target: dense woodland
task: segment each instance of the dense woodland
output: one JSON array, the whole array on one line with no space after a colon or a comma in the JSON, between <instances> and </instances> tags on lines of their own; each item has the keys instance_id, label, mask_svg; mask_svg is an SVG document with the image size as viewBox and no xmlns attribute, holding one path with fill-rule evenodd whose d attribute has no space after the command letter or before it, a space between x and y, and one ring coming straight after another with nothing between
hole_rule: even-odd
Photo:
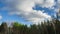
<instances>
[{"instance_id":1,"label":"dense woodland","mask_svg":"<svg viewBox=\"0 0 60 34\"><path fill-rule=\"evenodd\" d=\"M5 22L3 22L0 26L0 34L60 34L60 22L58 18L59 16L57 14L57 18L53 18L52 21L47 20L47 22L41 22L41 24L35 25L37 24L33 24L28 27L27 25L21 24L17 22L14 22L11 26L13 27L8 27L7 23Z\"/></svg>"},{"instance_id":2,"label":"dense woodland","mask_svg":"<svg viewBox=\"0 0 60 34\"><path fill-rule=\"evenodd\" d=\"M0 34L60 34L60 21L59 20L55 20L53 21L48 21L43 23L43 22L40 24L36 25L34 24L29 26L29 27L26 25L21 24L17 22L13 23L12 26L13 27L8 27L6 22L3 22L0 26Z\"/></svg>"}]
</instances>

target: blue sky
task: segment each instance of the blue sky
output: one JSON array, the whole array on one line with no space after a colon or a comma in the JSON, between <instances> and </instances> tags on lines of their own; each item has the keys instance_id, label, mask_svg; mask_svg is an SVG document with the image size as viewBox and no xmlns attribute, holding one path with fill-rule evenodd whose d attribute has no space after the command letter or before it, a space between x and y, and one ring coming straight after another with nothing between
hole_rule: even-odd
<instances>
[{"instance_id":1,"label":"blue sky","mask_svg":"<svg viewBox=\"0 0 60 34\"><path fill-rule=\"evenodd\" d=\"M16 15L12 15L12 16L8 14L8 11L0 11L0 15L2 15L2 20L1 18L0 23L5 22L10 22L8 23L13 22L15 22L13 21L18 22L24 24L28 24L26 25L30 24L32 24L25 21L24 20L24 19Z\"/></svg>"},{"instance_id":2,"label":"blue sky","mask_svg":"<svg viewBox=\"0 0 60 34\"><path fill-rule=\"evenodd\" d=\"M33 23L33 24L38 24L38 22L41 23L41 21L44 21L45 19L51 20L52 17L51 16L55 15L56 11L59 10L57 8L59 6L60 3L59 3L60 1L59 0L43 0L43 1L42 0L34 0L33 2L32 0L26 0L25 2L24 0L22 1L22 0L0 0L0 15L2 18L0 18L0 23L2 23L2 22L14 22L15 21L23 23L23 24L26 24L28 25ZM57 3L58 2L58 4ZM58 6L57 6L58 5Z\"/></svg>"}]
</instances>

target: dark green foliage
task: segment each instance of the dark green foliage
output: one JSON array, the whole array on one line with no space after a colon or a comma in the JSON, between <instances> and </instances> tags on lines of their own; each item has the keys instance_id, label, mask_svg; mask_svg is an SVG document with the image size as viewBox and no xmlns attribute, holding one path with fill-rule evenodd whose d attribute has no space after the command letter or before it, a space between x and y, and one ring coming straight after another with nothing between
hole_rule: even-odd
<instances>
[{"instance_id":1,"label":"dark green foliage","mask_svg":"<svg viewBox=\"0 0 60 34\"><path fill-rule=\"evenodd\" d=\"M39 24L38 25L34 24L29 27L27 27L27 25L20 24L18 23L13 23L16 25L13 25L13 29L11 30L13 30L13 34L60 34L60 21L59 20L55 20L58 22L49 21ZM15 29L15 30L14 31L14 29Z\"/></svg>"},{"instance_id":2,"label":"dark green foliage","mask_svg":"<svg viewBox=\"0 0 60 34\"><path fill-rule=\"evenodd\" d=\"M60 34L60 21L57 19L52 20L54 21L48 21L43 23L42 21L42 23L37 25L36 24L30 25L28 28L28 25L20 24L18 22L14 22L12 26L13 27L8 27L6 22L3 22L0 26L0 34Z\"/></svg>"},{"instance_id":3,"label":"dark green foliage","mask_svg":"<svg viewBox=\"0 0 60 34\"><path fill-rule=\"evenodd\" d=\"M6 22L2 22L1 26L0 27L0 32L3 34L8 34L8 28Z\"/></svg>"}]
</instances>

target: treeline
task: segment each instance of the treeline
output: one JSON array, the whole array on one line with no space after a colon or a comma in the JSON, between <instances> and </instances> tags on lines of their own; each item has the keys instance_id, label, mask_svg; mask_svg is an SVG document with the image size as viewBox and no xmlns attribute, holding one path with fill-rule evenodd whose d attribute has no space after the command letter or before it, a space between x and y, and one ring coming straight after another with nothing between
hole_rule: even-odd
<instances>
[{"instance_id":1,"label":"treeline","mask_svg":"<svg viewBox=\"0 0 60 34\"><path fill-rule=\"evenodd\" d=\"M60 21L58 20L54 20L52 21L48 21L43 23L42 21L42 23L37 25L36 24L30 25L28 28L28 26L23 24L19 24L18 22L13 23L12 26L13 27L8 27L7 23L5 22L3 22L0 26L0 34L60 34Z\"/></svg>"}]
</instances>

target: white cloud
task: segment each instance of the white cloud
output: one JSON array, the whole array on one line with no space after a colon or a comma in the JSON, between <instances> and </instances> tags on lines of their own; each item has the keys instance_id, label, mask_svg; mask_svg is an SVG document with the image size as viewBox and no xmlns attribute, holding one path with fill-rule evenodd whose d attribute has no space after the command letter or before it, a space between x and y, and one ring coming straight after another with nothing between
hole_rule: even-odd
<instances>
[{"instance_id":1,"label":"white cloud","mask_svg":"<svg viewBox=\"0 0 60 34\"><path fill-rule=\"evenodd\" d=\"M52 8L55 4L54 0L46 0L44 4L42 5L43 7Z\"/></svg>"},{"instance_id":2,"label":"white cloud","mask_svg":"<svg viewBox=\"0 0 60 34\"><path fill-rule=\"evenodd\" d=\"M42 7L48 8L52 8L56 3L55 0L34 0L34 3L40 5Z\"/></svg>"},{"instance_id":3,"label":"white cloud","mask_svg":"<svg viewBox=\"0 0 60 34\"><path fill-rule=\"evenodd\" d=\"M16 14L20 16L26 20L27 21L28 21L32 22L36 24L41 23L41 21L44 21L46 19L52 19L50 18L52 17L47 14L42 12L44 11L39 11L31 9L35 6L35 5L34 1L30 0L27 0L22 2L20 0L20 3L15 7L20 11L12 12L10 13L12 14Z\"/></svg>"},{"instance_id":4,"label":"white cloud","mask_svg":"<svg viewBox=\"0 0 60 34\"><path fill-rule=\"evenodd\" d=\"M36 3L43 7L47 8L51 8L56 4L55 1L56 0L35 0L35 4Z\"/></svg>"},{"instance_id":5,"label":"white cloud","mask_svg":"<svg viewBox=\"0 0 60 34\"><path fill-rule=\"evenodd\" d=\"M60 0L57 0L57 4L56 5L58 6L56 7L60 9Z\"/></svg>"},{"instance_id":6,"label":"white cloud","mask_svg":"<svg viewBox=\"0 0 60 34\"><path fill-rule=\"evenodd\" d=\"M32 5L32 6L36 4L41 5L39 6L47 8L51 8L56 4L55 0L7 0L3 1L3 0L1 1L4 2L4 3L9 5L7 6L11 8L10 6L16 7L15 6L15 5L20 4L22 6L23 3L24 5L24 6L28 4L30 6L31 3ZM59 2L59 1L58 0L58 2ZM28 7L28 6L27 5L27 7Z\"/></svg>"},{"instance_id":7,"label":"white cloud","mask_svg":"<svg viewBox=\"0 0 60 34\"><path fill-rule=\"evenodd\" d=\"M0 19L1 21L2 17L0 14Z\"/></svg>"},{"instance_id":8,"label":"white cloud","mask_svg":"<svg viewBox=\"0 0 60 34\"><path fill-rule=\"evenodd\" d=\"M55 12L60 13L59 11L60 9L60 0L57 0L56 3L56 8L54 8L55 10Z\"/></svg>"},{"instance_id":9,"label":"white cloud","mask_svg":"<svg viewBox=\"0 0 60 34\"><path fill-rule=\"evenodd\" d=\"M43 21L47 19L50 20L51 18L51 16L46 13L43 13L43 9L41 12L41 10L37 11L38 10L33 10L33 7L37 4L42 7L48 8L52 8L55 4L54 0L6 0L6 2L4 2L8 5L5 7L8 7L10 12L10 14L16 14L21 17L28 21L32 22L36 24L41 23L41 21Z\"/></svg>"}]
</instances>

